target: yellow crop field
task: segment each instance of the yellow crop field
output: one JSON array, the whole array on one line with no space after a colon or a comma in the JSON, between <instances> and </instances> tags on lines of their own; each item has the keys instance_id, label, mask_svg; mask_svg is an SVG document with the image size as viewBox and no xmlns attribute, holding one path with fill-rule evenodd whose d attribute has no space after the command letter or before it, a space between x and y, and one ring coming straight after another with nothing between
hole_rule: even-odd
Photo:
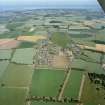
<instances>
[{"instance_id":1,"label":"yellow crop field","mask_svg":"<svg viewBox=\"0 0 105 105\"><path fill-rule=\"evenodd\" d=\"M45 36L40 35L36 35L34 36L19 36L17 39L17 40L22 41L37 42L38 40L42 40L48 38Z\"/></svg>"},{"instance_id":2,"label":"yellow crop field","mask_svg":"<svg viewBox=\"0 0 105 105\"><path fill-rule=\"evenodd\" d=\"M105 52L105 45L101 44L96 44L96 50Z\"/></svg>"}]
</instances>

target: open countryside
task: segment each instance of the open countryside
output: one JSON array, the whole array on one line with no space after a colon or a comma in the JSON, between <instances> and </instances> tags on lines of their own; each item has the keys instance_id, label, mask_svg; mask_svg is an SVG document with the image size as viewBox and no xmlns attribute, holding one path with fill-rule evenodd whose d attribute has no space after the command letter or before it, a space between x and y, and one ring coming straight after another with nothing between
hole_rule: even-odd
<instances>
[{"instance_id":1,"label":"open countryside","mask_svg":"<svg viewBox=\"0 0 105 105\"><path fill-rule=\"evenodd\" d=\"M95 11L82 9L78 10L74 9L42 9L35 9L31 10L9 11L0 12L0 105L105 105L105 16L102 11Z\"/></svg>"}]
</instances>

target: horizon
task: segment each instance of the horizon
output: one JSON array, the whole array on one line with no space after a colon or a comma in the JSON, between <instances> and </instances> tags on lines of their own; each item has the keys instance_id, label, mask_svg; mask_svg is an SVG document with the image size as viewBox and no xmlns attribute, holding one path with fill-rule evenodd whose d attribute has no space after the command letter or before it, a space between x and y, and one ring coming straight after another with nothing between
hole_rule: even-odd
<instances>
[{"instance_id":1,"label":"horizon","mask_svg":"<svg viewBox=\"0 0 105 105\"><path fill-rule=\"evenodd\" d=\"M16 9L88 9L99 10L102 8L98 5L100 4L96 1L98 0L84 0L86 1L82 0L21 0L23 1L19 0L2 0L4 1L0 1L0 8L1 12L3 10L7 10L11 9L9 10Z\"/></svg>"}]
</instances>

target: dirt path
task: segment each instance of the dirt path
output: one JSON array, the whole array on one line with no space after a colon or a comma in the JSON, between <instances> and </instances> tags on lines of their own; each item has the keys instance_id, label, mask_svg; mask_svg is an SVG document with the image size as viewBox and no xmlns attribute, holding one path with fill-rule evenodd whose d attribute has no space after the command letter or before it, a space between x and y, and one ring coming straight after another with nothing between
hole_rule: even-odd
<instances>
[{"instance_id":1,"label":"dirt path","mask_svg":"<svg viewBox=\"0 0 105 105\"><path fill-rule=\"evenodd\" d=\"M28 96L30 91L30 88L28 86L26 96ZM27 101L26 105L31 105L31 101Z\"/></svg>"},{"instance_id":2,"label":"dirt path","mask_svg":"<svg viewBox=\"0 0 105 105\"><path fill-rule=\"evenodd\" d=\"M31 76L29 87L28 85L27 90L26 97L26 99L28 95L29 97L30 91L30 87L32 83L32 78ZM26 105L31 105L31 101L27 101ZM34 71L34 69L32 75L33 77Z\"/></svg>"},{"instance_id":3,"label":"dirt path","mask_svg":"<svg viewBox=\"0 0 105 105\"><path fill-rule=\"evenodd\" d=\"M70 68L69 72L68 72L66 77L62 88L60 93L58 97L58 100L61 100L65 89L69 79L71 73L71 69Z\"/></svg>"},{"instance_id":4,"label":"dirt path","mask_svg":"<svg viewBox=\"0 0 105 105\"><path fill-rule=\"evenodd\" d=\"M84 85L85 79L85 75L83 75L82 78L80 89L78 97L78 100L82 99L81 98L82 93Z\"/></svg>"}]
</instances>

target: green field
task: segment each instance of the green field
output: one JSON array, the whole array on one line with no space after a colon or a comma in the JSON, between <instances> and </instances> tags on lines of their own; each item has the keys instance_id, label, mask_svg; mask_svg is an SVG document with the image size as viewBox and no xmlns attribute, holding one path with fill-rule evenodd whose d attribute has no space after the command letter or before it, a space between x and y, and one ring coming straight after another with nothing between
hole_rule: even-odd
<instances>
[{"instance_id":1,"label":"green field","mask_svg":"<svg viewBox=\"0 0 105 105\"><path fill-rule=\"evenodd\" d=\"M71 65L71 67L76 69L79 70L85 70L87 65L88 64L84 61L80 59L74 59Z\"/></svg>"},{"instance_id":2,"label":"green field","mask_svg":"<svg viewBox=\"0 0 105 105\"><path fill-rule=\"evenodd\" d=\"M71 34L69 35L73 38L84 38L92 37L92 35L86 34ZM81 39L81 40L82 40L83 39Z\"/></svg>"},{"instance_id":3,"label":"green field","mask_svg":"<svg viewBox=\"0 0 105 105\"><path fill-rule=\"evenodd\" d=\"M69 78L69 80L64 92L64 96L71 97L75 99L79 98L78 97L80 88L82 76L83 75L83 71L72 70L71 73L71 74Z\"/></svg>"},{"instance_id":4,"label":"green field","mask_svg":"<svg viewBox=\"0 0 105 105\"><path fill-rule=\"evenodd\" d=\"M101 74L105 74L105 71L103 70L101 65L100 64L88 62L88 64L86 70L89 72L94 72L99 74L103 73Z\"/></svg>"},{"instance_id":5,"label":"green field","mask_svg":"<svg viewBox=\"0 0 105 105\"><path fill-rule=\"evenodd\" d=\"M83 44L84 45L91 46L95 47L95 43L91 40L94 40L94 38L89 39L87 38L82 39L84 38L80 39L82 38L72 38L73 41L78 44Z\"/></svg>"},{"instance_id":6,"label":"green field","mask_svg":"<svg viewBox=\"0 0 105 105\"><path fill-rule=\"evenodd\" d=\"M0 86L0 105L25 105L26 89L25 91L25 89L11 88L1 88Z\"/></svg>"},{"instance_id":7,"label":"green field","mask_svg":"<svg viewBox=\"0 0 105 105\"><path fill-rule=\"evenodd\" d=\"M3 75L2 82L4 84L6 85L4 86L11 87L25 87L29 86L30 83L32 78L32 74L33 72L32 67L31 67L24 65L9 64L8 68L7 69Z\"/></svg>"},{"instance_id":8,"label":"green field","mask_svg":"<svg viewBox=\"0 0 105 105\"><path fill-rule=\"evenodd\" d=\"M46 102L48 103L42 102L32 102L32 104L30 105L77 105L73 103L61 103L53 102L55 103L51 102Z\"/></svg>"},{"instance_id":9,"label":"green field","mask_svg":"<svg viewBox=\"0 0 105 105\"><path fill-rule=\"evenodd\" d=\"M97 34L96 36L96 40L105 42L105 28L104 30L100 30Z\"/></svg>"},{"instance_id":10,"label":"green field","mask_svg":"<svg viewBox=\"0 0 105 105\"><path fill-rule=\"evenodd\" d=\"M67 34L62 32L56 32L55 34L54 32L51 38L51 41L59 46L66 48L64 47L66 47L68 43L70 43L71 40L69 39Z\"/></svg>"},{"instance_id":11,"label":"green field","mask_svg":"<svg viewBox=\"0 0 105 105\"><path fill-rule=\"evenodd\" d=\"M2 76L6 69L9 63L9 61L0 61L0 81L2 77Z\"/></svg>"},{"instance_id":12,"label":"green field","mask_svg":"<svg viewBox=\"0 0 105 105\"><path fill-rule=\"evenodd\" d=\"M21 64L33 64L33 57L35 53L34 49L32 48L26 48L22 49L16 49L16 50L13 56L12 61L13 62Z\"/></svg>"},{"instance_id":13,"label":"green field","mask_svg":"<svg viewBox=\"0 0 105 105\"><path fill-rule=\"evenodd\" d=\"M32 81L31 91L31 95L36 96L57 96L59 88L63 81L64 77L64 71L58 70L43 69L39 70L35 70Z\"/></svg>"},{"instance_id":14,"label":"green field","mask_svg":"<svg viewBox=\"0 0 105 105\"><path fill-rule=\"evenodd\" d=\"M0 50L0 60L6 60L4 59L9 60L11 58L12 50Z\"/></svg>"},{"instance_id":15,"label":"green field","mask_svg":"<svg viewBox=\"0 0 105 105\"><path fill-rule=\"evenodd\" d=\"M85 51L85 55L87 55L90 59L91 57L91 61L96 62L100 62L100 60L101 54L99 53L89 51Z\"/></svg>"},{"instance_id":16,"label":"green field","mask_svg":"<svg viewBox=\"0 0 105 105\"><path fill-rule=\"evenodd\" d=\"M105 90L104 89L100 89L98 92L96 89L97 86L96 85L91 83L88 77L87 75L85 82L82 94L82 99L81 99L84 104L85 105L100 105L98 104L103 105L105 104L105 98L104 100L105 96Z\"/></svg>"},{"instance_id":17,"label":"green field","mask_svg":"<svg viewBox=\"0 0 105 105\"><path fill-rule=\"evenodd\" d=\"M30 48L34 46L35 44L36 43L28 42L21 42L21 45L20 43L19 48Z\"/></svg>"}]
</instances>

